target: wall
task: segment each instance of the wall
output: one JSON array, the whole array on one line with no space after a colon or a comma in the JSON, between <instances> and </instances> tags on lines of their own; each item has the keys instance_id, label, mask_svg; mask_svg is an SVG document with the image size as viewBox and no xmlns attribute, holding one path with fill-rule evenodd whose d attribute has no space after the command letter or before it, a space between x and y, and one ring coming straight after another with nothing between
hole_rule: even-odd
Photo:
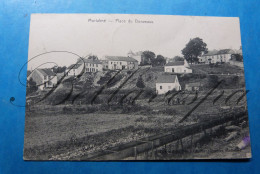
<instances>
[{"instance_id":1,"label":"wall","mask_svg":"<svg viewBox=\"0 0 260 174\"><path fill-rule=\"evenodd\" d=\"M180 87L179 83L156 83L156 90L157 94L164 94L169 91L175 89L176 91L181 90ZM162 89L160 89L160 86L162 86Z\"/></svg>"}]
</instances>

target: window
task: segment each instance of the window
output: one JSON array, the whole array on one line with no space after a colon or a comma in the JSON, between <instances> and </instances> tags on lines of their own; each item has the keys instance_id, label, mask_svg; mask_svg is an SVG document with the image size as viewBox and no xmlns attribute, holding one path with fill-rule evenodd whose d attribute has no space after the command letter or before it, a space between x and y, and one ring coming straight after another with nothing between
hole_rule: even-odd
<instances>
[{"instance_id":1,"label":"window","mask_svg":"<svg viewBox=\"0 0 260 174\"><path fill-rule=\"evenodd\" d=\"M120 62L120 65L122 65L122 62Z\"/></svg>"},{"instance_id":2,"label":"window","mask_svg":"<svg viewBox=\"0 0 260 174\"><path fill-rule=\"evenodd\" d=\"M160 89L162 89L162 86L160 86Z\"/></svg>"},{"instance_id":3,"label":"window","mask_svg":"<svg viewBox=\"0 0 260 174\"><path fill-rule=\"evenodd\" d=\"M44 80L47 80L47 76L44 76Z\"/></svg>"},{"instance_id":4,"label":"window","mask_svg":"<svg viewBox=\"0 0 260 174\"><path fill-rule=\"evenodd\" d=\"M98 67L98 64L96 64L96 67Z\"/></svg>"}]
</instances>

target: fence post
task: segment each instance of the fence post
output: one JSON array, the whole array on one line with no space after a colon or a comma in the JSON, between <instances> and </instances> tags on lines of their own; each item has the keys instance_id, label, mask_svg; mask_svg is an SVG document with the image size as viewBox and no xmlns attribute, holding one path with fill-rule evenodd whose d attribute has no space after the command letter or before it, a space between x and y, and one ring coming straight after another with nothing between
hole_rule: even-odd
<instances>
[{"instance_id":1,"label":"fence post","mask_svg":"<svg viewBox=\"0 0 260 174\"><path fill-rule=\"evenodd\" d=\"M180 142L182 150L182 153L184 151L183 142L182 144L182 139L181 137Z\"/></svg>"},{"instance_id":2,"label":"fence post","mask_svg":"<svg viewBox=\"0 0 260 174\"><path fill-rule=\"evenodd\" d=\"M155 155L154 154L154 142L152 140L152 158L153 160Z\"/></svg>"},{"instance_id":3,"label":"fence post","mask_svg":"<svg viewBox=\"0 0 260 174\"><path fill-rule=\"evenodd\" d=\"M193 133L191 136L191 148L190 152L193 153Z\"/></svg>"},{"instance_id":4,"label":"fence post","mask_svg":"<svg viewBox=\"0 0 260 174\"><path fill-rule=\"evenodd\" d=\"M134 149L135 161L137 158L137 149L135 145Z\"/></svg>"}]
</instances>

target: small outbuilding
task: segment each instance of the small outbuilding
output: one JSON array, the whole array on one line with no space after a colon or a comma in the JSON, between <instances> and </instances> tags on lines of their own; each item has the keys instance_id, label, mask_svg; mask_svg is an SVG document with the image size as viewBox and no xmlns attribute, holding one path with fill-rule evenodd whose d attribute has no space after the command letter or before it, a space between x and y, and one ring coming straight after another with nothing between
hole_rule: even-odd
<instances>
[{"instance_id":1,"label":"small outbuilding","mask_svg":"<svg viewBox=\"0 0 260 174\"><path fill-rule=\"evenodd\" d=\"M174 90L178 91L181 90L181 85L179 83L177 75L161 75L160 77L159 75L156 81L156 90L157 94L164 94L168 92L169 91Z\"/></svg>"},{"instance_id":2,"label":"small outbuilding","mask_svg":"<svg viewBox=\"0 0 260 174\"><path fill-rule=\"evenodd\" d=\"M200 90L201 86L202 85L198 82L193 82L195 83L189 83L185 85L185 90L190 91L196 91Z\"/></svg>"}]
</instances>

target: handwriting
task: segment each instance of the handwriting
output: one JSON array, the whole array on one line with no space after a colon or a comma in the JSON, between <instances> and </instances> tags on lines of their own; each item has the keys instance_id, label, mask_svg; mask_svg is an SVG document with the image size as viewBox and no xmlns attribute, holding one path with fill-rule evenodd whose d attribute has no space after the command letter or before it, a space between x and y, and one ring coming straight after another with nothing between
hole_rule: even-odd
<instances>
[{"instance_id":1,"label":"handwriting","mask_svg":"<svg viewBox=\"0 0 260 174\"><path fill-rule=\"evenodd\" d=\"M66 53L71 54L82 60L83 64L83 68L79 74L71 81L71 87L68 93L63 96L60 100L55 103L51 104L56 105L64 104L66 101L71 100L71 104L74 104L77 99L86 94L91 94L88 96L92 96L90 103L92 106L100 95L105 92L108 87L113 81L123 70L118 70L108 81L97 90L93 92L93 96L90 91L85 90L87 89L81 89L81 91L75 95L72 95L75 89L74 83L84 75L85 71L85 63L82 57L73 52L65 51L51 51L49 52L43 53L33 57L22 66L19 72L18 76L19 82L24 86L28 86L22 83L20 77L23 68L32 60L38 58L43 55L54 53ZM199 91L193 92L181 91L169 91L163 95L163 99L167 105L171 105L174 102L181 103L184 105L188 105L195 104L190 111L189 110L179 122L181 123L186 120L201 104L205 102L208 98L219 86L224 80L220 80L216 85L205 94L206 95L199 100ZM124 87L132 83L135 83L136 79L134 76L137 72L145 74L152 68L141 69L140 67L126 77L120 84L116 89L109 94L104 94L107 98L106 104L110 104L112 100L118 101L119 102L114 104L124 105L124 101L129 97L131 98L130 104L135 105L136 101L146 92L145 89L135 89L126 91L122 91ZM65 77L69 74L68 73L77 65L75 64L58 80L57 84L53 86L50 90L37 101L29 105L31 106L39 103L43 101L47 98L51 96L64 81ZM243 98L245 97L249 90L245 91L240 89L234 91L229 95L225 99L226 106L230 100L238 93L242 93L242 95L236 100L236 104L240 103ZM162 98L156 93L149 94L147 104L156 103L157 98ZM222 92L218 96L213 99L213 105L218 101L224 96L225 92L223 89ZM20 105L14 104L15 97L11 97L9 102L15 106L22 107L26 107ZM47 62L40 65L32 71L35 71L41 66L48 63L52 63L58 66L56 62ZM189 98L192 100L188 102L185 101ZM123 95L118 95L121 90ZM38 87L43 84L37 84ZM102 101L104 104L105 102L103 99ZM51 80L50 78L47 82ZM132 93L134 96L132 97Z\"/></svg>"}]
</instances>

